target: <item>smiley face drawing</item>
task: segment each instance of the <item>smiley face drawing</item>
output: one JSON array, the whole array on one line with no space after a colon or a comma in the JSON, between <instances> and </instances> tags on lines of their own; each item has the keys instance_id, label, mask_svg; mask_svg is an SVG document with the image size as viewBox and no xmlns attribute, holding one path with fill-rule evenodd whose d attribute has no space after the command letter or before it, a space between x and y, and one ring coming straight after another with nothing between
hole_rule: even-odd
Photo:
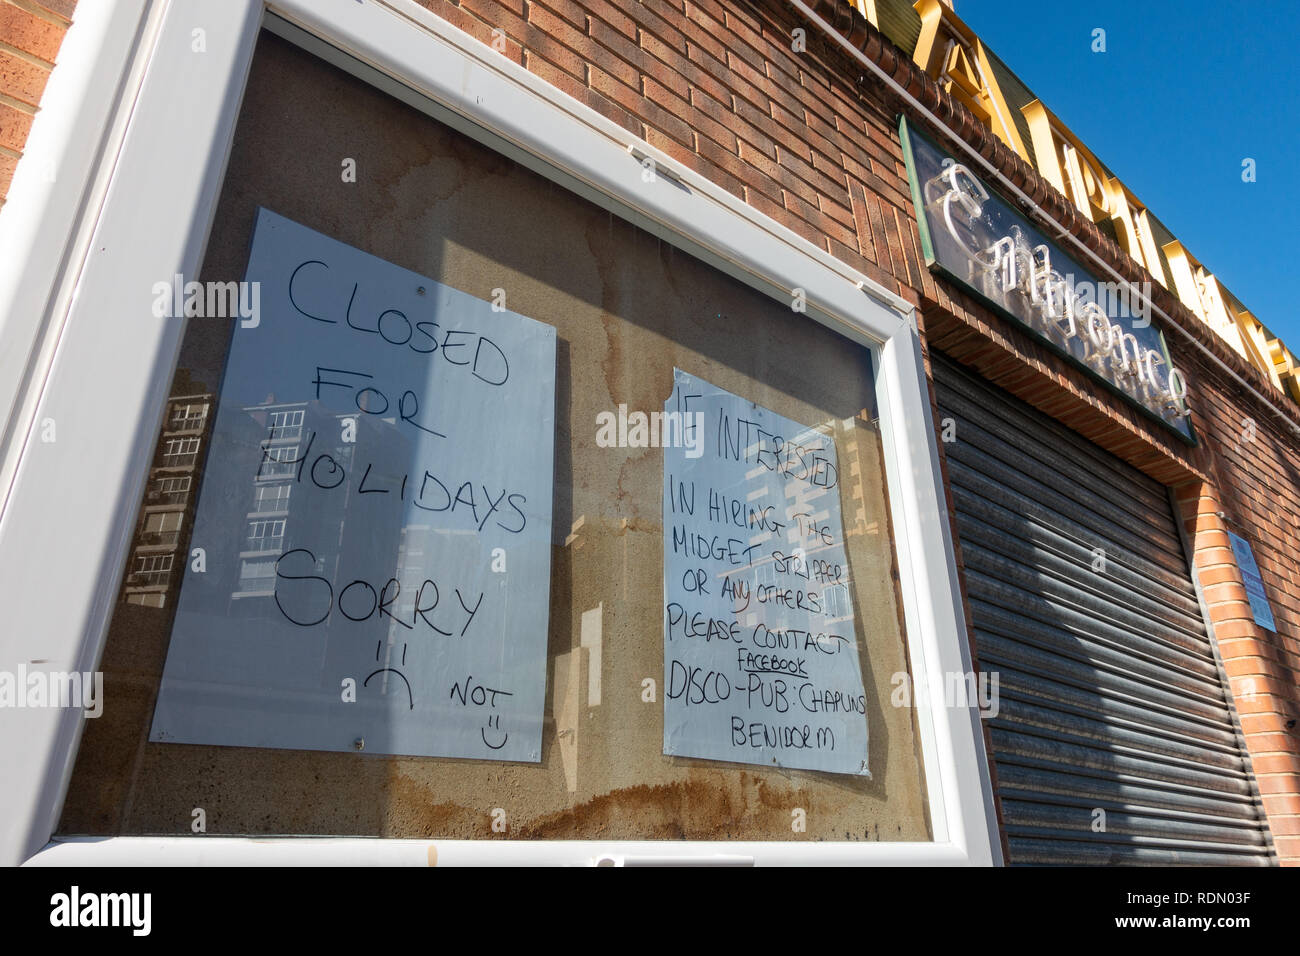
<instances>
[{"instance_id":1,"label":"smiley face drawing","mask_svg":"<svg viewBox=\"0 0 1300 956\"><path fill-rule=\"evenodd\" d=\"M494 750L498 750L504 747L508 739L509 733L500 730L500 714L493 714L489 716L486 726L481 728L481 736L485 745ZM488 740L488 731L491 727L494 731L494 737L499 734L502 738L500 744L494 744Z\"/></svg>"}]
</instances>

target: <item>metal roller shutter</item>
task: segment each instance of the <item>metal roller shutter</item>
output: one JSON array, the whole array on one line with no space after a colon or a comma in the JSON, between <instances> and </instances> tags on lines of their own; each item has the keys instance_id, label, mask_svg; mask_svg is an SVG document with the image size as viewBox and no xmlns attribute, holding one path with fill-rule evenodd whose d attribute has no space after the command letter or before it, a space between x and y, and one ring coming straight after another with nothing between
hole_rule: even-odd
<instances>
[{"instance_id":1,"label":"metal roller shutter","mask_svg":"<svg viewBox=\"0 0 1300 956\"><path fill-rule=\"evenodd\" d=\"M955 421L955 440L945 444L980 667L1000 674L999 712L989 723L1011 863L1269 865L1275 858L1235 716L1226 701L1220 671L1189 572L1167 490L1143 473L936 354L933 373L941 416Z\"/></svg>"}]
</instances>

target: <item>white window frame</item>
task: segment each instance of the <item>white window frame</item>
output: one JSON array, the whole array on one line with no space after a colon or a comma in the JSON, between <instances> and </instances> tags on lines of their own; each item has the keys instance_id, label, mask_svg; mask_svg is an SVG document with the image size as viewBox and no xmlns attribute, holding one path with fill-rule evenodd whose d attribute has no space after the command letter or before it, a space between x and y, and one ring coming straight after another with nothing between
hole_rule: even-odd
<instances>
[{"instance_id":1,"label":"white window frame","mask_svg":"<svg viewBox=\"0 0 1300 956\"><path fill-rule=\"evenodd\" d=\"M183 522L184 512L169 510L147 512L144 516L140 530L145 533L158 534L179 531ZM149 527L155 520L160 524L158 528ZM167 524L174 524L174 527L168 527Z\"/></svg>"},{"instance_id":2,"label":"white window frame","mask_svg":"<svg viewBox=\"0 0 1300 956\"><path fill-rule=\"evenodd\" d=\"M200 439L196 437L184 437L182 438L167 438L162 458L164 462L169 458L176 458L188 455L197 455L200 445ZM179 465L165 465L161 467L187 467Z\"/></svg>"},{"instance_id":3,"label":"white window frame","mask_svg":"<svg viewBox=\"0 0 1300 956\"><path fill-rule=\"evenodd\" d=\"M249 529L244 539L247 544L240 553L250 553L270 551L279 549L284 539L286 527L286 519L265 519L258 518L249 520ZM265 543L274 542L274 544L260 548L253 548L252 543L259 540ZM266 533L260 534L255 533L259 528Z\"/></svg>"},{"instance_id":4,"label":"white window frame","mask_svg":"<svg viewBox=\"0 0 1300 956\"><path fill-rule=\"evenodd\" d=\"M293 485L291 482L271 483L267 482L256 484L252 510L247 513L251 515L274 514L287 511ZM275 507L263 507L270 503Z\"/></svg>"},{"instance_id":5,"label":"white window frame","mask_svg":"<svg viewBox=\"0 0 1300 956\"><path fill-rule=\"evenodd\" d=\"M283 410L271 412L269 416L269 441L297 440L301 438L305 415L303 408L294 410ZM284 418L283 422L276 424L277 418ZM291 429L297 429L293 434L289 434Z\"/></svg>"},{"instance_id":6,"label":"white window frame","mask_svg":"<svg viewBox=\"0 0 1300 956\"><path fill-rule=\"evenodd\" d=\"M83 839L54 837L80 737L82 718L78 710L18 709L0 714L0 748L7 770L0 791L0 862L66 865L149 863L710 863L1001 864L1002 857L979 714L970 706L944 706L944 674L972 670L914 312L907 302L410 0L100 0L70 28L69 47L97 50L92 67L68 75L82 84L79 121L39 140L77 179L9 203L0 236L14 253L0 264L0 351L19 349L25 378L0 378L0 396L17 396L6 414L20 440L0 443L0 592L9 616L0 638L0 668L38 659L65 670L95 670L100 658L186 322L151 317L152 285L175 275L196 276L202 261L256 39L268 11L318 39L304 45L402 99L783 302L802 288L812 317L873 350L888 490L933 840L918 843L483 841L330 838L122 837ZM81 477L88 460L107 495L86 495ZM59 559L59 574L30 554L35 541ZM56 420L58 442L40 442L41 422ZM643 158L654 158L659 175L647 184L641 175ZM193 30L205 30L206 53L191 52ZM74 108L74 94L59 88L63 107ZM59 198L80 187L81 205ZM52 248L68 265L49 269ZM114 102L97 93L103 88L121 91ZM64 234L51 235L50 215Z\"/></svg>"},{"instance_id":7,"label":"white window frame","mask_svg":"<svg viewBox=\"0 0 1300 956\"><path fill-rule=\"evenodd\" d=\"M164 553L162 554L154 554L140 555L136 556L137 567L133 569L133 573L146 573L173 570L174 553ZM148 563L149 567L141 566Z\"/></svg>"},{"instance_id":8,"label":"white window frame","mask_svg":"<svg viewBox=\"0 0 1300 956\"><path fill-rule=\"evenodd\" d=\"M255 477L256 481L273 481L295 475L300 458L298 456L300 445L296 443L292 445L273 445L269 443L275 439L269 439L261 445L262 455L259 464L259 469Z\"/></svg>"},{"instance_id":9,"label":"white window frame","mask_svg":"<svg viewBox=\"0 0 1300 956\"><path fill-rule=\"evenodd\" d=\"M171 419L168 424L170 430L182 430L176 427L181 423L185 429L195 427L190 423L201 422L206 418L208 410L208 403L187 403L183 405L178 403L173 407Z\"/></svg>"},{"instance_id":10,"label":"white window frame","mask_svg":"<svg viewBox=\"0 0 1300 956\"><path fill-rule=\"evenodd\" d=\"M190 492L192 485L192 475L164 475L154 479L157 486L157 494L162 495L183 495Z\"/></svg>"}]
</instances>

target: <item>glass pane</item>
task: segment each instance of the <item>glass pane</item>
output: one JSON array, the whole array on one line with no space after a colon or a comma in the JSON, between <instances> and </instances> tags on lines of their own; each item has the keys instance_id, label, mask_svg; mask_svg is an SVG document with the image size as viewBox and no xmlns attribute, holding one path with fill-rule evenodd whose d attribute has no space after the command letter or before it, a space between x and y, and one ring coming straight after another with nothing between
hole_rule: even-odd
<instances>
[{"instance_id":1,"label":"glass pane","mask_svg":"<svg viewBox=\"0 0 1300 956\"><path fill-rule=\"evenodd\" d=\"M817 323L270 34L259 42L202 276L209 283L242 282L261 267L259 210L298 230L287 249L322 248L370 258L379 288L354 287L343 267L290 309L265 272L260 322L191 317L105 656L106 712L87 724L60 832L189 834L200 807L209 833L279 833L462 838L930 840L913 708L897 694L908 673L869 352ZM471 397L477 339L423 344L381 303L502 338L534 325L552 337L509 355L511 375L546 386L526 399L425 402L450 380ZM519 506L547 534L533 552L502 530L515 488L550 488ZM330 365L377 376L339 389L312 349L338 335L322 356L390 357L374 367ZM184 744L158 733L174 676L189 709ZM447 636L449 616L481 605L482 642ZM498 754L496 732L525 735L531 718L538 747ZM427 514L413 504L430 496L434 475L459 505ZM295 338L277 331L308 313L341 320ZM370 713L368 731L344 736L347 715ZM441 472L472 459L479 474L448 481ZM290 627L285 620L313 621L328 586L327 623ZM447 577L436 612L424 581ZM529 467L534 447L553 450L549 467Z\"/></svg>"}]
</instances>

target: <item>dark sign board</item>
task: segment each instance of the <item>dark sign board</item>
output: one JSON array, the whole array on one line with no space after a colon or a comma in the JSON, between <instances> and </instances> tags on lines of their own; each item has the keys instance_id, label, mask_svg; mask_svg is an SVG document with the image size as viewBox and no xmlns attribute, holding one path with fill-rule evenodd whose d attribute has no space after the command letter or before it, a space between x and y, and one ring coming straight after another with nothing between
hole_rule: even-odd
<instances>
[{"instance_id":1,"label":"dark sign board","mask_svg":"<svg viewBox=\"0 0 1300 956\"><path fill-rule=\"evenodd\" d=\"M1187 382L1173 365L1162 335L1150 322L1150 296L1127 282L1102 282L1063 252L964 165L926 137L909 128L905 118L900 120L900 130L927 266L966 287L1001 314L1020 325L1105 386L1190 443L1195 441L1186 406Z\"/></svg>"}]
</instances>

